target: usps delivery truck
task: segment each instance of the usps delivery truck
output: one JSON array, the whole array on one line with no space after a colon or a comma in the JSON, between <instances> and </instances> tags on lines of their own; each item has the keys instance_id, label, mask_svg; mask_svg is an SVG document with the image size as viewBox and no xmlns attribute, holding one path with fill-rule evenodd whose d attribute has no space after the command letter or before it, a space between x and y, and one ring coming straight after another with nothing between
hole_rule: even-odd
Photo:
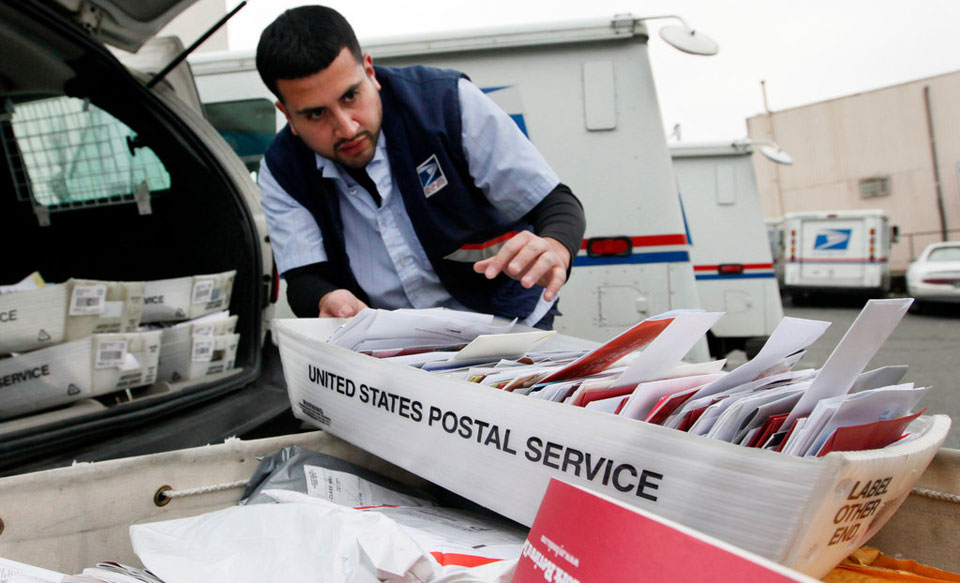
<instances>
[{"instance_id":1,"label":"usps delivery truck","mask_svg":"<svg viewBox=\"0 0 960 583\"><path fill-rule=\"evenodd\" d=\"M753 145L746 141L722 142L674 145L670 148L674 171L687 222L691 256L701 307L726 313L708 333L711 354L724 354L734 349L743 349L752 357L784 316L752 162Z\"/></svg>"},{"instance_id":2,"label":"usps delivery truck","mask_svg":"<svg viewBox=\"0 0 960 583\"><path fill-rule=\"evenodd\" d=\"M556 320L558 330L591 339L606 340L642 318L675 308L699 307L689 246L671 167L671 162L647 51L648 31L642 19L620 14L612 19L364 41L360 43L377 65L396 66L419 64L462 70L516 121L585 206L587 219L585 239L559 303L563 316ZM208 116L254 170L260 151L286 120L272 109L273 98L258 78L253 52L195 55L190 62Z\"/></svg>"},{"instance_id":3,"label":"usps delivery truck","mask_svg":"<svg viewBox=\"0 0 960 583\"><path fill-rule=\"evenodd\" d=\"M807 300L812 294L849 292L870 296L882 296L890 290L889 253L896 229L890 226L888 216L881 210L853 210L785 213L783 227L785 262L784 284L794 302Z\"/></svg>"}]
</instances>

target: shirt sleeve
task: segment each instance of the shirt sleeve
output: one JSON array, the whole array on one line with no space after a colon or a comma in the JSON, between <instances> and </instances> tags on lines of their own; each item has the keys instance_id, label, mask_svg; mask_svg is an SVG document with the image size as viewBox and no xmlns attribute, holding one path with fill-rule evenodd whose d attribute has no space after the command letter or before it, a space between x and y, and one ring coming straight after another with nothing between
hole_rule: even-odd
<instances>
[{"instance_id":1,"label":"shirt sleeve","mask_svg":"<svg viewBox=\"0 0 960 583\"><path fill-rule=\"evenodd\" d=\"M490 202L511 221L519 219L531 210L560 183L559 178L540 153L518 127L512 118L470 81L462 78L459 82L459 96L461 111L463 148L471 176Z\"/></svg>"},{"instance_id":2,"label":"shirt sleeve","mask_svg":"<svg viewBox=\"0 0 960 583\"><path fill-rule=\"evenodd\" d=\"M568 251L571 259L567 272L568 277L582 243L586 222L583 208L580 202L567 186L561 183L524 217L533 227L536 234L543 237L550 237L560 242Z\"/></svg>"},{"instance_id":3,"label":"shirt sleeve","mask_svg":"<svg viewBox=\"0 0 960 583\"><path fill-rule=\"evenodd\" d=\"M258 181L260 188L262 206L264 211L272 248L279 272L284 273L294 268L326 261L327 259L320 230L312 214L289 195L277 182L270 171L265 158L261 160Z\"/></svg>"}]
</instances>

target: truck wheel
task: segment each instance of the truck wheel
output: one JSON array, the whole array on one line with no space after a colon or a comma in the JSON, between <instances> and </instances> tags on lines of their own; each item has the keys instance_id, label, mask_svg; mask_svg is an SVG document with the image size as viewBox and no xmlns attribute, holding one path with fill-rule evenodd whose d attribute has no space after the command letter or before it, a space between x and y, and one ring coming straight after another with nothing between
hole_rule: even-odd
<instances>
[{"instance_id":1,"label":"truck wheel","mask_svg":"<svg viewBox=\"0 0 960 583\"><path fill-rule=\"evenodd\" d=\"M748 360L754 359L770 337L750 337L752 338L747 338L744 344L744 351Z\"/></svg>"},{"instance_id":2,"label":"truck wheel","mask_svg":"<svg viewBox=\"0 0 960 583\"><path fill-rule=\"evenodd\" d=\"M804 290L792 290L790 293L792 306L806 306L809 302L809 293Z\"/></svg>"}]
</instances>

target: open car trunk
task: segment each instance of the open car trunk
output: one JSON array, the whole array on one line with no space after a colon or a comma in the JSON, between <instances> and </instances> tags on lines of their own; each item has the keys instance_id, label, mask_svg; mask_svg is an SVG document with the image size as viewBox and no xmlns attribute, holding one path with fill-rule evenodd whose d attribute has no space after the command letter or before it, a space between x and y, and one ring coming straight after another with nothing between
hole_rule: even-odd
<instances>
[{"instance_id":1,"label":"open car trunk","mask_svg":"<svg viewBox=\"0 0 960 583\"><path fill-rule=\"evenodd\" d=\"M150 387L97 398L93 407L70 407L0 422L0 475L68 464L74 460L96 460L168 450L215 442L232 435L248 435L289 409L273 343L264 342L263 323L273 283L269 250L255 186L239 160L211 126L160 86L152 93L95 40L57 9L33 2L11 2L0 5L0 42L5 48L0 64L0 133L5 161L0 166L0 212L8 241L0 268L0 284L12 284L37 271L46 282L59 283L72 277L111 281L146 281L236 270L229 310L238 317L236 332L240 335L233 372L176 383L157 383Z\"/></svg>"}]
</instances>

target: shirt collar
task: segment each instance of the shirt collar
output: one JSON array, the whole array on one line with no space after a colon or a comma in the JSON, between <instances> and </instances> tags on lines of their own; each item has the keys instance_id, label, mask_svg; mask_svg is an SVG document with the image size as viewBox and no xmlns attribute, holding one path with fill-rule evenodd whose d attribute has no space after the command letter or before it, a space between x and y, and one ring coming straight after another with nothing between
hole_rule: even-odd
<instances>
[{"instance_id":1,"label":"shirt collar","mask_svg":"<svg viewBox=\"0 0 960 583\"><path fill-rule=\"evenodd\" d=\"M346 171L342 169L340 165L333 161L315 153L316 166L324 178L331 178L337 180L344 181L343 176L347 175ZM376 164L380 162L387 163L386 150L386 142L384 133L381 129L375 150L374 156L368 164L368 167Z\"/></svg>"}]
</instances>

